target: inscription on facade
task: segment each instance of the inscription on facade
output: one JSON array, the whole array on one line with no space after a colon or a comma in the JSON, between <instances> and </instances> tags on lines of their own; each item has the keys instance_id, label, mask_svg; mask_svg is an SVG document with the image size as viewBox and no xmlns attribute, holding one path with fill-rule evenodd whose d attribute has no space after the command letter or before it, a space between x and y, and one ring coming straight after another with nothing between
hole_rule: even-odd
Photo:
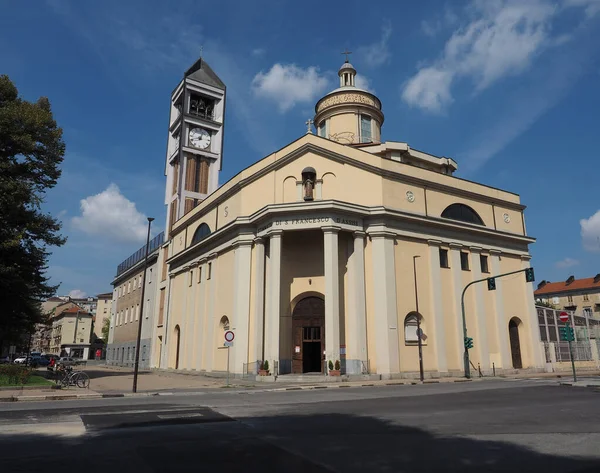
<instances>
[{"instance_id":1,"label":"inscription on facade","mask_svg":"<svg viewBox=\"0 0 600 473\"><path fill-rule=\"evenodd\" d=\"M321 112L325 108L329 107L329 106L347 103L360 103L364 104L369 105L378 109L380 108L379 104L374 100L370 97L365 95L356 93L350 94L341 94L330 97L324 100L319 104L317 112Z\"/></svg>"},{"instance_id":2,"label":"inscription on facade","mask_svg":"<svg viewBox=\"0 0 600 473\"><path fill-rule=\"evenodd\" d=\"M329 224L336 224L350 226L361 227L363 223L359 220L333 216L308 216L310 217L281 219L274 220L265 224L257 229L258 233L260 233L273 227L290 227L311 225L318 224L322 225Z\"/></svg>"}]
</instances>

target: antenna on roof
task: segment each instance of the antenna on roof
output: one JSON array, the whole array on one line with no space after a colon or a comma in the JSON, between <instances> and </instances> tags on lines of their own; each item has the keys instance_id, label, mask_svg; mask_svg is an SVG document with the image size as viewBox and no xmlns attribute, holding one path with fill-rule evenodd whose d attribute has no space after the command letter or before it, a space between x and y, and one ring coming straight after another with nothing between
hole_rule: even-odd
<instances>
[{"instance_id":1,"label":"antenna on roof","mask_svg":"<svg viewBox=\"0 0 600 473\"><path fill-rule=\"evenodd\" d=\"M203 45L200 45L200 57L202 60L203 56Z\"/></svg>"}]
</instances>

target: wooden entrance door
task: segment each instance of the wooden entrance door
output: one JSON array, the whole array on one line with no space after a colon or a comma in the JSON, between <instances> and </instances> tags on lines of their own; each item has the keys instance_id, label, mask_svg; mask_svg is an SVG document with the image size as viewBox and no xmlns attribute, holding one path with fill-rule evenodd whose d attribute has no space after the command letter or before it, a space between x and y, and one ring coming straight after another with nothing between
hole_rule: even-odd
<instances>
[{"instance_id":1,"label":"wooden entrance door","mask_svg":"<svg viewBox=\"0 0 600 473\"><path fill-rule=\"evenodd\" d=\"M513 319L509 323L509 334L511 351L513 368L518 369L522 369L522 362L520 346L519 331L518 326L518 322Z\"/></svg>"},{"instance_id":2,"label":"wooden entrance door","mask_svg":"<svg viewBox=\"0 0 600 473\"><path fill-rule=\"evenodd\" d=\"M292 316L292 334L293 338L292 371L294 373L322 372L322 355L324 347L325 333L325 319L324 300L318 297L311 296L303 299L298 302L295 307Z\"/></svg>"}]
</instances>

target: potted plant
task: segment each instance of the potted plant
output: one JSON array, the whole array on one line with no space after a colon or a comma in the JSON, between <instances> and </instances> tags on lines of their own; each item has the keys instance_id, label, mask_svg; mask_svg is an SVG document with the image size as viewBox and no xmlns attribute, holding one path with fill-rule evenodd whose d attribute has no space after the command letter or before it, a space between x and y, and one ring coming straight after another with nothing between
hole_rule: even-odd
<instances>
[{"instance_id":1,"label":"potted plant","mask_svg":"<svg viewBox=\"0 0 600 473\"><path fill-rule=\"evenodd\" d=\"M330 359L328 364L329 370L329 375L332 376L340 376L340 364L339 360L336 360L335 365L334 364Z\"/></svg>"},{"instance_id":2,"label":"potted plant","mask_svg":"<svg viewBox=\"0 0 600 473\"><path fill-rule=\"evenodd\" d=\"M269 364L267 360L266 360L262 362L259 369L259 375L262 376L269 376Z\"/></svg>"}]
</instances>

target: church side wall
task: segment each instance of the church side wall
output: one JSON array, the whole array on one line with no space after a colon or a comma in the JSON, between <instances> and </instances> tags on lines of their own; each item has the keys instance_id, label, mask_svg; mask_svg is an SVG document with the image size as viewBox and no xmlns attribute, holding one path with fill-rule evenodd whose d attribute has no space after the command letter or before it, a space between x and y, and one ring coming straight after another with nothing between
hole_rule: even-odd
<instances>
[{"instance_id":1,"label":"church side wall","mask_svg":"<svg viewBox=\"0 0 600 473\"><path fill-rule=\"evenodd\" d=\"M428 295L430 290L429 273L429 253L427 244L403 239L397 239L395 247L396 281L397 291L398 341L400 349L400 372L419 372L418 345L413 342L406 341L405 334L405 319L408 314L416 310L415 287L415 281L413 267L413 256L419 256L416 260L416 266L417 284L419 296L419 311L423 318L421 327L427 339L423 341L423 349L424 371L438 370L434 349L434 336L445 336L445 334L436 334L431 301Z\"/></svg>"}]
</instances>

